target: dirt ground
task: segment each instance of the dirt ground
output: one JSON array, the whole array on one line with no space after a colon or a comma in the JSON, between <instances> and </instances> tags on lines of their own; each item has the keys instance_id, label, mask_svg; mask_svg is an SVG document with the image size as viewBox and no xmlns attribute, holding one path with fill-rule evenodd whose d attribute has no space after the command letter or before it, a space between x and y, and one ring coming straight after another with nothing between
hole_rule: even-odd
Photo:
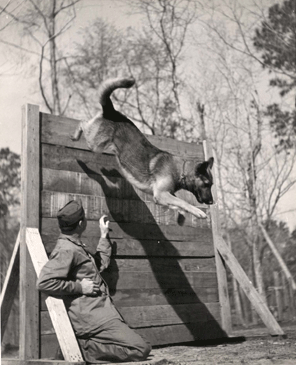
<instances>
[{"instance_id":1,"label":"dirt ground","mask_svg":"<svg viewBox=\"0 0 296 365\"><path fill-rule=\"evenodd\" d=\"M205 345L170 346L151 350L152 352L147 361L138 364L164 365L166 364L183 365L214 365L218 364L229 365L233 364L256 365L296 365L296 327L288 327L283 327L288 338L274 337L270 336L263 330L261 335L258 338L258 331L238 331L237 335L242 336L244 332L247 334L245 339L241 338L237 341L232 341L225 343Z\"/></svg>"},{"instance_id":2,"label":"dirt ground","mask_svg":"<svg viewBox=\"0 0 296 365\"><path fill-rule=\"evenodd\" d=\"M288 338L274 337L268 335L266 329L246 330L237 331L235 334L237 338L230 341L218 344L193 344L169 346L153 349L147 361L138 363L125 363L126 365L130 364L147 365L216 365L220 364L225 365L237 365L241 364L248 365L296 365L296 325L291 326L282 326ZM2 358L10 357L14 357L12 353L2 353Z\"/></svg>"}]
</instances>

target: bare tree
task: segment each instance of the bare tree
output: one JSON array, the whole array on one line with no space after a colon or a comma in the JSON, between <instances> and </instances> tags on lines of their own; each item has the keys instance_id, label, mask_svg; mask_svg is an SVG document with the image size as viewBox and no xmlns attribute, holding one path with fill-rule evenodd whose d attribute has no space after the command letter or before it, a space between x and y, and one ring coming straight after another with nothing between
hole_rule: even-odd
<instances>
[{"instance_id":1,"label":"bare tree","mask_svg":"<svg viewBox=\"0 0 296 365\"><path fill-rule=\"evenodd\" d=\"M184 76L181 76L182 64L185 46L188 42L189 27L193 24L197 17L196 6L196 2L192 0L174 0L170 1L162 0L153 1L145 0L128 0L131 7L131 12L138 13L143 16L145 24L145 33L149 34L149 38L154 40L153 44L157 45L158 53L161 57L158 61L163 68L158 68L158 80L155 84L158 94L160 82L164 80L169 87L170 94L162 100L174 100L176 118L169 127L169 136L183 138L187 138L185 130L188 122L188 116L184 116L184 110L182 96L182 90L185 81ZM154 113L156 119L162 115ZM161 112L163 114L167 104L165 105ZM181 130L183 130L183 135L180 134ZM179 133L175 134L178 128ZM154 57L158 54L154 52Z\"/></svg>"},{"instance_id":2,"label":"bare tree","mask_svg":"<svg viewBox=\"0 0 296 365\"><path fill-rule=\"evenodd\" d=\"M40 0L29 0L21 2L10 1L4 6L0 6L0 11L7 16L7 23L3 25L0 41L10 47L21 51L31 55L35 55L39 58L38 77L40 92L46 106L51 113L62 115L67 107L71 96L69 95L67 100L62 107L63 96L61 91L59 74L60 70L60 64L65 59L58 45L57 39L68 30L76 16L75 5L81 0L53 0L49 2L45 2ZM16 42L11 42L6 39L7 35L5 32L13 27L19 29L21 35L18 43ZM49 77L45 77L49 71Z\"/></svg>"}]
</instances>

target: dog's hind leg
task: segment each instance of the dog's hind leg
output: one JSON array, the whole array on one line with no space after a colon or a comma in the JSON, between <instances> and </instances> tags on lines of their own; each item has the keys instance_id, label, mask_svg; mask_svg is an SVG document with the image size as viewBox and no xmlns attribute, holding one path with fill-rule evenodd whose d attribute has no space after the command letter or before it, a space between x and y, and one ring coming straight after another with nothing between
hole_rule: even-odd
<instances>
[{"instance_id":1,"label":"dog's hind leg","mask_svg":"<svg viewBox=\"0 0 296 365\"><path fill-rule=\"evenodd\" d=\"M161 205L167 206L172 209L174 209L186 211L194 215L199 218L205 218L207 217L205 213L200 209L196 207L195 207L190 204L179 198L174 196L168 192L166 191L161 191L154 194L154 198L155 202Z\"/></svg>"}]
</instances>

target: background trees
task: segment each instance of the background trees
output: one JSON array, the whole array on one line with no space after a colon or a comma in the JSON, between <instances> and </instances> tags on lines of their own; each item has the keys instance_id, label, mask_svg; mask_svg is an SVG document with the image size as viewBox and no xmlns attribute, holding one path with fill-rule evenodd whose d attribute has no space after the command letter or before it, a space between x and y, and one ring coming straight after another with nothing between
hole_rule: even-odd
<instances>
[{"instance_id":1,"label":"background trees","mask_svg":"<svg viewBox=\"0 0 296 365\"><path fill-rule=\"evenodd\" d=\"M76 17L75 6L80 0L53 0L49 2L40 0L29 0L25 2L8 1L6 6L0 6L0 10L7 20L1 29L3 35L0 41L19 51L18 55L35 55L33 63L29 65L35 69L38 64L38 78L39 90L42 97L43 101L50 113L62 115L67 108L71 95L66 96L61 87L61 65L66 59L65 53L62 50L62 41L59 43L59 38L70 28L71 24ZM13 32L17 31L20 35L16 42L11 43L5 40L6 36L5 32L12 30ZM30 59L26 58L27 62Z\"/></svg>"},{"instance_id":2,"label":"background trees","mask_svg":"<svg viewBox=\"0 0 296 365\"><path fill-rule=\"evenodd\" d=\"M294 147L296 130L296 116L295 112L296 100L295 92L296 82L296 19L295 15L296 9L296 3L292 0L288 0L281 3L271 6L268 11L268 15L262 21L260 27L255 30L254 45L262 60L262 66L275 74L270 80L270 85L274 87L278 88L280 96L282 97L280 101L267 106L266 115L270 117L270 123L278 138L279 146L290 148Z\"/></svg>"}]
</instances>

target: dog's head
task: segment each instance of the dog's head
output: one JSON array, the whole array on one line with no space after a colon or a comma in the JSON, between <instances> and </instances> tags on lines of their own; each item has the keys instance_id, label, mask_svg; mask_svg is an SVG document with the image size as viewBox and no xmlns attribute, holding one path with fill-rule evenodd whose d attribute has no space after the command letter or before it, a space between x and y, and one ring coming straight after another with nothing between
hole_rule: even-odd
<instances>
[{"instance_id":1,"label":"dog's head","mask_svg":"<svg viewBox=\"0 0 296 365\"><path fill-rule=\"evenodd\" d=\"M208 160L200 163L196 166L195 171L193 191L192 191L196 198L199 203L213 204L213 197L211 192L211 188L213 184L213 177L211 171L214 162L214 158L212 157Z\"/></svg>"}]
</instances>

